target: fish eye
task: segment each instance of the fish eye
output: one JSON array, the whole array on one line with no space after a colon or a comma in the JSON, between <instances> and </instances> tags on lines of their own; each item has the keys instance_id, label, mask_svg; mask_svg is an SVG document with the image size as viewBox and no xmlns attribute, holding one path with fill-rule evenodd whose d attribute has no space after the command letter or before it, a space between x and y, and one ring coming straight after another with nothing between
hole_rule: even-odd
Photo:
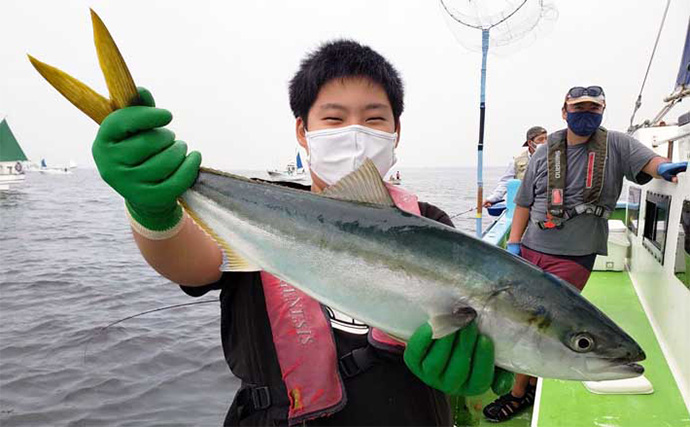
<instances>
[{"instance_id":1,"label":"fish eye","mask_svg":"<svg viewBox=\"0 0 690 427\"><path fill-rule=\"evenodd\" d=\"M594 340L589 334L585 333L578 333L571 338L571 347L575 352L585 353L591 351L594 347Z\"/></svg>"}]
</instances>

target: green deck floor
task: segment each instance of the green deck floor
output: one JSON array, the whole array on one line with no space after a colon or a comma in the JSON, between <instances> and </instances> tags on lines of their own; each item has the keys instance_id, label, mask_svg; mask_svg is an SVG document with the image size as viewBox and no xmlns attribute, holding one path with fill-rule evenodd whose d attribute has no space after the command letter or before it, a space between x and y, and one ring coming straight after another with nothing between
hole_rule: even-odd
<instances>
[{"instance_id":1,"label":"green deck floor","mask_svg":"<svg viewBox=\"0 0 690 427\"><path fill-rule=\"evenodd\" d=\"M591 277L583 294L636 339L645 351L647 358L642 364L645 368L645 374L654 386L655 392L650 395L598 395L588 392L580 382L553 380L544 380L539 411L538 425L542 427L561 426L646 426L690 426L690 417L647 318L639 301L627 273L605 272L596 272Z\"/></svg>"}]
</instances>

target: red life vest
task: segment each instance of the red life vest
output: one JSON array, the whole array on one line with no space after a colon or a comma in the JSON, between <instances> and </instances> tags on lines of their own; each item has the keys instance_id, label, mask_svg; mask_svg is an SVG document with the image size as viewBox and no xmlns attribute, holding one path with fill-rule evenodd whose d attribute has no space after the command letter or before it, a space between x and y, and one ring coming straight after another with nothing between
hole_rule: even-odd
<instances>
[{"instance_id":1,"label":"red life vest","mask_svg":"<svg viewBox=\"0 0 690 427\"><path fill-rule=\"evenodd\" d=\"M266 272L261 272L261 276L270 325L283 380L286 387L289 401L288 423L292 425L323 416L331 415L344 407L347 399L339 368L339 362L330 321L321 304L298 289ZM416 196L397 186L385 184L397 207L407 212L420 215L418 200ZM371 327L368 338L370 344L380 349L391 351L402 351L405 344L388 336L380 330Z\"/></svg>"}]
</instances>

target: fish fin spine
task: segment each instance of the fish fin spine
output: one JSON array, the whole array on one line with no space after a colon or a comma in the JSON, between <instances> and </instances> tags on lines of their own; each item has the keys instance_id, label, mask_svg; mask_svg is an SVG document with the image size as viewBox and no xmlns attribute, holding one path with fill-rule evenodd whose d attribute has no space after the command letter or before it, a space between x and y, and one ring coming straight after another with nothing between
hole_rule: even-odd
<instances>
[{"instance_id":1,"label":"fish fin spine","mask_svg":"<svg viewBox=\"0 0 690 427\"><path fill-rule=\"evenodd\" d=\"M219 246L223 253L223 262L221 266L221 271L236 272L255 272L263 270L240 255L223 239L216 233L200 218L198 214L181 199L178 199L179 202L188 214L200 228L214 240Z\"/></svg>"}]
</instances>

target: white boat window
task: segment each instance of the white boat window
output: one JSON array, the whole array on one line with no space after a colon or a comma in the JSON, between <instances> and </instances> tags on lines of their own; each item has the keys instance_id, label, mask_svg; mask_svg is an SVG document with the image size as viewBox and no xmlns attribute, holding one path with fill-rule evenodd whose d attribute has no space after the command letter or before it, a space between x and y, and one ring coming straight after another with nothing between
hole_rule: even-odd
<instances>
[{"instance_id":1,"label":"white boat window","mask_svg":"<svg viewBox=\"0 0 690 427\"><path fill-rule=\"evenodd\" d=\"M679 280L690 290L690 200L685 200L683 203L680 220L680 225L678 235L678 240L676 248L675 265L674 271Z\"/></svg>"},{"instance_id":2,"label":"white boat window","mask_svg":"<svg viewBox=\"0 0 690 427\"><path fill-rule=\"evenodd\" d=\"M640 203L641 195L641 188L631 186L629 187L627 203L626 216L626 220L627 228L631 231L636 235L638 234L639 216Z\"/></svg>"},{"instance_id":3,"label":"white boat window","mask_svg":"<svg viewBox=\"0 0 690 427\"><path fill-rule=\"evenodd\" d=\"M663 266L664 261L664 254L666 242L670 201L670 196L651 192L647 192L645 208L645 219L643 235L643 244Z\"/></svg>"}]
</instances>

